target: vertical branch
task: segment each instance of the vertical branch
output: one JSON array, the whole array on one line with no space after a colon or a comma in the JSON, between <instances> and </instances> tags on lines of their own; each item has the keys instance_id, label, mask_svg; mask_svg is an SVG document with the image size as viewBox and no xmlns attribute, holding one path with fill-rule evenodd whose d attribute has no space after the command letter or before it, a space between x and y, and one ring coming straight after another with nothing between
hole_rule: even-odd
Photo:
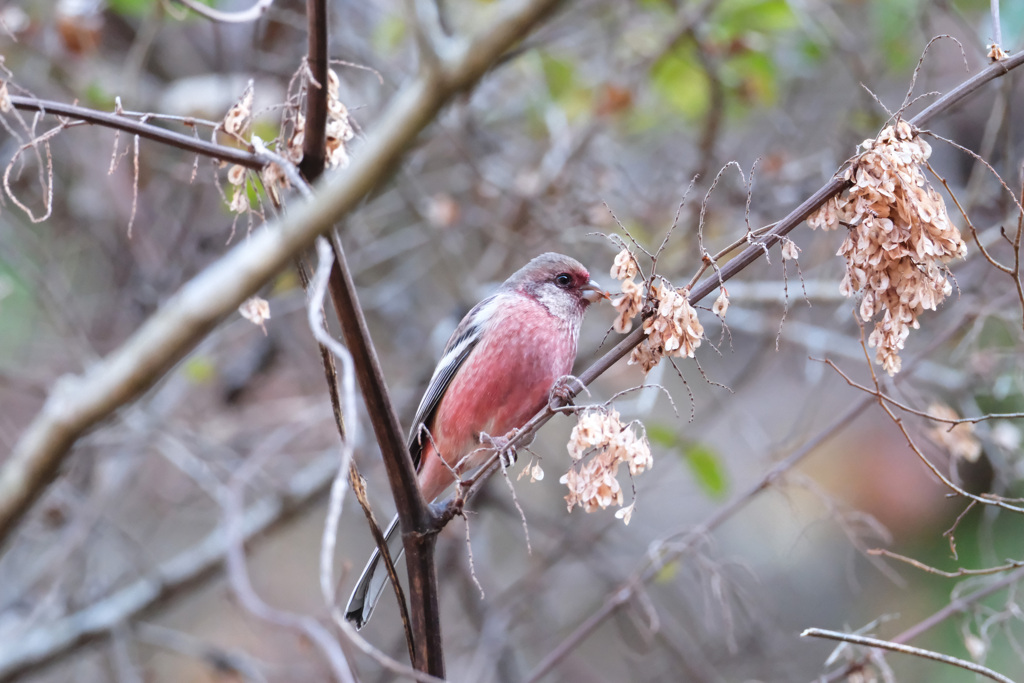
<instances>
[{"instance_id":1,"label":"vertical branch","mask_svg":"<svg viewBox=\"0 0 1024 683\"><path fill-rule=\"evenodd\" d=\"M355 358L359 382L385 463L399 515L406 544L412 613L413 665L422 670L443 678L444 671L434 553L436 530L432 515L419 491L415 470L384 380L340 242L335 234L331 241L334 258L328 286L347 346ZM308 63L313 81L307 85L303 156L300 169L307 180L313 182L322 175L326 159L325 136L327 113L327 25L325 0L307 0L309 35ZM376 538L382 553L388 552L382 538ZM407 606L400 605L404 616Z\"/></svg>"},{"instance_id":2,"label":"vertical branch","mask_svg":"<svg viewBox=\"0 0 1024 683\"><path fill-rule=\"evenodd\" d=\"M299 165L300 170L305 178L312 184L319 178L323 171L326 157L325 138L327 116L328 78L328 38L325 0L307 0L308 36L308 46L307 63L312 82L307 83L305 88L306 98L303 157Z\"/></svg>"},{"instance_id":3,"label":"vertical branch","mask_svg":"<svg viewBox=\"0 0 1024 683\"><path fill-rule=\"evenodd\" d=\"M345 172L321 178L316 198L304 200L235 247L180 288L122 344L79 376L68 376L55 383L45 403L20 436L0 470L0 544L7 541L34 501L45 491L80 436L151 387L228 314L279 271L389 176L416 138L454 96L471 89L486 72L555 8L559 0L517 0L499 4L485 24L441 58L437 74L413 78L391 99ZM386 393L346 268L330 279L346 290L335 307L346 312L341 318L381 447L405 533L413 590L420 592L412 605L418 652L418 666L432 672L444 672L432 557L437 525L418 489L413 465ZM139 125L123 120L115 123L125 129ZM343 253L335 242L339 265L344 265ZM179 136L192 149L197 141ZM218 158L231 157L218 146Z\"/></svg>"},{"instance_id":4,"label":"vertical branch","mask_svg":"<svg viewBox=\"0 0 1024 683\"><path fill-rule=\"evenodd\" d=\"M406 617L406 604L400 605L411 646L412 663L421 670L443 678L444 672L434 554L436 533L433 517L420 494L414 467L384 380L340 242L335 235L330 242L334 257L328 287L338 320L341 324L346 344L355 358L359 382L387 469L406 542L412 611L411 620ZM327 16L325 0L308 0L308 64L312 82L307 83L303 153L300 169L304 177L312 184L322 175L326 159L325 136L328 102ZM375 537L382 554L387 555L387 546L378 530ZM341 416L336 414L337 425L342 429ZM329 385L331 373L325 362ZM394 573L388 557L389 573ZM335 387L328 386L333 398Z\"/></svg>"},{"instance_id":5,"label":"vertical branch","mask_svg":"<svg viewBox=\"0 0 1024 683\"><path fill-rule=\"evenodd\" d=\"M380 447L401 523L407 558L410 593L412 623L416 653L415 668L440 677L444 676L434 551L437 530L434 517L423 498L418 485L415 469L390 398L377 355L372 343L341 244L335 233L331 240L337 260L330 276L330 289L336 313L341 324L346 345L352 354L357 375L377 441Z\"/></svg>"}]
</instances>

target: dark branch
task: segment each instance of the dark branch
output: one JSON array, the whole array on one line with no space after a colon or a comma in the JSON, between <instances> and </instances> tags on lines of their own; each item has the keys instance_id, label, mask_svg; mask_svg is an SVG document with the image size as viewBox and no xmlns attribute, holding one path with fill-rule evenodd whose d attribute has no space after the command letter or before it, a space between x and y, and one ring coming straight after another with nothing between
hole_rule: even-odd
<instances>
[{"instance_id":1,"label":"dark branch","mask_svg":"<svg viewBox=\"0 0 1024 683\"><path fill-rule=\"evenodd\" d=\"M490 22L444 61L441 77L418 77L395 95L345 171L320 179L315 197L295 202L288 213L253 234L187 283L119 347L79 376L70 376L56 382L43 408L27 426L0 470L0 545L4 544L32 504L51 482L74 443L84 433L150 388L221 320L288 264L357 204L392 171L420 133L452 97L472 87L500 57L557 4L557 0L524 0L499 6ZM229 156L220 148L215 156Z\"/></svg>"},{"instance_id":2,"label":"dark branch","mask_svg":"<svg viewBox=\"0 0 1024 683\"><path fill-rule=\"evenodd\" d=\"M300 170L309 183L313 183L318 179L324 170L326 156L326 131L328 92L328 38L325 0L307 0L308 46L307 63L312 80L306 84L305 126L303 140L303 157L299 165ZM336 265L338 255L335 253Z\"/></svg>"},{"instance_id":3,"label":"dark branch","mask_svg":"<svg viewBox=\"0 0 1024 683\"><path fill-rule=\"evenodd\" d=\"M190 152L257 170L261 169L267 164L267 160L252 152L207 141L165 129L155 125L138 121L123 115L102 112L79 106L21 96L10 96L10 100L16 109L63 117L126 132ZM189 119L185 119L185 124L190 126Z\"/></svg>"},{"instance_id":4,"label":"dark branch","mask_svg":"<svg viewBox=\"0 0 1024 683\"><path fill-rule=\"evenodd\" d=\"M24 633L6 638L0 644L0 682L12 680L52 663L85 644L108 637L116 627L145 615L215 578L223 568L228 544L226 525L221 524L200 542L156 567L142 578L70 615L35 627ZM328 455L316 461L294 475L282 494L274 494L250 506L242 517L242 541L247 544L265 536L307 511L328 492L337 469L336 456Z\"/></svg>"},{"instance_id":5,"label":"dark branch","mask_svg":"<svg viewBox=\"0 0 1024 683\"><path fill-rule=\"evenodd\" d=\"M376 352L372 343L341 244L335 235L332 240L336 260L331 272L331 291L336 313L341 324L346 345L352 354L357 376L371 422L381 451L399 516L406 550L410 587L411 613L416 656L414 665L419 669L440 677L444 675L433 550L437 526L419 488L415 468L397 417L394 411Z\"/></svg>"}]
</instances>

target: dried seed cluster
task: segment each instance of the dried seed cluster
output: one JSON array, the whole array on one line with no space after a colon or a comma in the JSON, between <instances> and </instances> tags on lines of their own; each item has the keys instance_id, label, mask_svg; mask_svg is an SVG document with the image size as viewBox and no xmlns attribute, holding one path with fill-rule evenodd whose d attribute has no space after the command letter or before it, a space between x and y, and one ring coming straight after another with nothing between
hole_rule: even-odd
<instances>
[{"instance_id":1,"label":"dried seed cluster","mask_svg":"<svg viewBox=\"0 0 1024 683\"><path fill-rule=\"evenodd\" d=\"M240 98L228 111L221 124L221 128L229 135L241 141L245 141L250 131L253 118L254 85L251 80ZM229 205L232 212L242 214L250 208L247 191L245 187L246 169L240 165L234 165L229 168L227 179L229 183L234 189Z\"/></svg>"},{"instance_id":2,"label":"dried seed cluster","mask_svg":"<svg viewBox=\"0 0 1024 683\"><path fill-rule=\"evenodd\" d=\"M723 286L721 286L719 295L713 305L712 310L719 318L724 319L726 315L730 302L728 291L723 284Z\"/></svg>"},{"instance_id":3,"label":"dried seed cluster","mask_svg":"<svg viewBox=\"0 0 1024 683\"><path fill-rule=\"evenodd\" d=\"M354 137L354 131L350 122L347 109L338 98L339 78L332 68L328 73L328 97L327 101L328 115L326 127L326 165L331 168L342 168L348 165L349 158L345 144ZM305 118L301 112L295 112L291 135L288 137L285 147L285 156L295 164L299 164L303 157Z\"/></svg>"},{"instance_id":4,"label":"dried seed cluster","mask_svg":"<svg viewBox=\"0 0 1024 683\"><path fill-rule=\"evenodd\" d=\"M328 70L327 121L325 135L325 160L328 168L339 168L347 166L350 161L346 145L354 136L347 109L338 97L339 79L335 70ZM284 158L296 165L302 162L306 119L300 108L301 96L293 94L287 103L279 137L278 149ZM251 82L241 98L228 112L221 125L225 132L244 141L247 137L251 127L254 90ZM231 210L237 213L246 212L250 207L245 186L246 172L244 168L236 165L229 169L228 180L235 188L230 204ZM282 191L290 186L287 175L277 163L269 163L259 173L264 187L276 201Z\"/></svg>"},{"instance_id":5,"label":"dried seed cluster","mask_svg":"<svg viewBox=\"0 0 1024 683\"><path fill-rule=\"evenodd\" d=\"M565 497L569 512L578 505L588 513L614 505L620 506L623 500L622 488L617 478L619 466L626 463L631 477L653 467L653 461L646 437L638 436L631 424L622 425L618 412L611 408L597 407L588 409L580 414L577 425L573 428L567 448L574 461L574 465L559 481L568 487L569 493ZM621 517L628 524L631 505Z\"/></svg>"},{"instance_id":6,"label":"dried seed cluster","mask_svg":"<svg viewBox=\"0 0 1024 683\"><path fill-rule=\"evenodd\" d=\"M986 46L988 50L987 56L991 62L1005 61L1009 55L1002 47L997 44L993 43Z\"/></svg>"},{"instance_id":7,"label":"dried seed cluster","mask_svg":"<svg viewBox=\"0 0 1024 683\"><path fill-rule=\"evenodd\" d=\"M243 302L238 309L242 317L256 325L262 328L265 334L267 333L265 322L271 318L270 306L268 301L260 297L251 297Z\"/></svg>"},{"instance_id":8,"label":"dried seed cluster","mask_svg":"<svg viewBox=\"0 0 1024 683\"><path fill-rule=\"evenodd\" d=\"M643 285L630 278L623 281L621 287L622 294L612 298L611 302L619 314L613 324L613 329L617 332L625 334L632 330L632 319L641 312L643 300Z\"/></svg>"},{"instance_id":9,"label":"dried seed cluster","mask_svg":"<svg viewBox=\"0 0 1024 683\"><path fill-rule=\"evenodd\" d=\"M937 422L929 431L929 435L955 459L961 459L971 462L976 462L980 457L982 450L981 444L974 432L974 424L967 422L952 425L948 422ZM928 414L945 421L952 421L961 418L954 409L944 404L936 402L929 406Z\"/></svg>"},{"instance_id":10,"label":"dried seed cluster","mask_svg":"<svg viewBox=\"0 0 1024 683\"><path fill-rule=\"evenodd\" d=\"M830 200L807 219L811 228L834 229L841 223L850 230L838 253L846 259L847 270L839 291L849 297L860 291L859 317L866 323L879 313L883 314L869 337L869 345L877 348L876 361L892 376L901 368L900 352L912 328L919 328L918 317L924 309L933 310L953 291L944 265L954 258L966 256L966 245L948 217L943 199L927 182L922 167L931 154L931 148L906 121L884 129L876 139L863 142L864 151L854 159L844 176L853 185L841 195Z\"/></svg>"},{"instance_id":11,"label":"dried seed cluster","mask_svg":"<svg viewBox=\"0 0 1024 683\"><path fill-rule=\"evenodd\" d=\"M245 167L238 165L234 165L229 168L227 179L229 183L235 188L229 206L232 212L241 214L248 210L250 206L247 191L245 186L246 172Z\"/></svg>"},{"instance_id":12,"label":"dried seed cluster","mask_svg":"<svg viewBox=\"0 0 1024 683\"><path fill-rule=\"evenodd\" d=\"M643 329L647 337L632 351L628 364L639 364L646 374L658 363L662 356L693 357L695 350L700 346L704 331L695 310L689 303L686 290L678 290L662 280L657 280L648 285L646 299L657 305L654 315L643 321ZM627 249L623 249L616 257L611 270L612 277L621 280L621 294L614 297L611 303L620 314L612 326L617 332L626 333L632 328L632 320L642 309L645 299L643 283L638 283L633 280L638 271L635 259Z\"/></svg>"},{"instance_id":13,"label":"dried seed cluster","mask_svg":"<svg viewBox=\"0 0 1024 683\"><path fill-rule=\"evenodd\" d=\"M9 94L7 82L0 80L0 113L9 113L13 110L13 105Z\"/></svg>"},{"instance_id":14,"label":"dried seed cluster","mask_svg":"<svg viewBox=\"0 0 1024 683\"><path fill-rule=\"evenodd\" d=\"M254 98L254 85L251 80L242 96L229 110L222 123L223 130L230 135L240 138L244 138L248 132L252 121L252 109Z\"/></svg>"}]
</instances>

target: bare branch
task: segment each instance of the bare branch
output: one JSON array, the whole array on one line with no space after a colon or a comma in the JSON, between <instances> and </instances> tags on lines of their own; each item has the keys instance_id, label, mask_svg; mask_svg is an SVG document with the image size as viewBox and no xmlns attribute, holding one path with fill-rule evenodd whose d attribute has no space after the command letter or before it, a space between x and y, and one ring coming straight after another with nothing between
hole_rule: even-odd
<instances>
[{"instance_id":1,"label":"bare branch","mask_svg":"<svg viewBox=\"0 0 1024 683\"><path fill-rule=\"evenodd\" d=\"M593 632L601 623L629 601L637 590L656 575L667 563L691 549L698 541L744 508L749 502L826 441L837 433L872 403L866 397L854 405L811 440L769 469L758 482L738 495L718 510L707 520L696 527L685 532L677 539L670 538L654 545L644 563L618 588L611 593L597 610L581 623L532 670L527 683L539 681Z\"/></svg>"},{"instance_id":2,"label":"bare branch","mask_svg":"<svg viewBox=\"0 0 1024 683\"><path fill-rule=\"evenodd\" d=\"M973 605L993 594L1009 587L1024 579L1024 567L1006 575L985 587L966 595L956 597L941 609L892 638L890 642L905 643L912 640L953 616L960 614L966 611ZM832 683L842 680L846 680L850 673L860 668L860 661L856 660L820 679L816 679L822 683Z\"/></svg>"},{"instance_id":3,"label":"bare branch","mask_svg":"<svg viewBox=\"0 0 1024 683\"><path fill-rule=\"evenodd\" d=\"M0 645L0 681L8 681L60 659L84 644L109 636L115 627L139 617L176 598L217 575L224 563L228 544L226 526L220 525L196 545L155 568L149 575L65 618L39 626L18 637L7 637ZM250 506L239 521L242 542L248 543L300 514L327 492L337 467L335 453L319 459L296 474L282 494L271 496Z\"/></svg>"},{"instance_id":4,"label":"bare branch","mask_svg":"<svg viewBox=\"0 0 1024 683\"><path fill-rule=\"evenodd\" d=\"M354 361L351 353L328 333L323 324L322 302L326 294L327 282L333 267L333 253L325 238L318 238L316 242L319 264L310 285L309 305L307 309L309 325L317 341L341 361L343 369L340 397L341 403L341 414L349 418L342 441L342 452L337 474L331 489L329 508L321 545L320 566L320 578L321 590L328 606L335 604L333 568L338 525L340 520L346 489L346 478L349 472L353 451L351 444L359 440L359 427L356 410Z\"/></svg>"},{"instance_id":5,"label":"bare branch","mask_svg":"<svg viewBox=\"0 0 1024 683\"><path fill-rule=\"evenodd\" d=\"M307 0L307 22L308 48L306 62L312 82L305 83L305 127L303 133L303 154L300 169L309 182L315 182L323 172L326 160L326 129L328 113L328 45L326 6L325 0Z\"/></svg>"},{"instance_id":6,"label":"bare branch","mask_svg":"<svg viewBox=\"0 0 1024 683\"><path fill-rule=\"evenodd\" d=\"M720 269L716 269L715 276L706 279L695 286L688 297L692 305L697 303L762 256L768 248L772 246L800 224L815 210L846 187L847 182L837 176L803 202L765 234L763 241L749 246ZM1004 74L1007 70L1024 64L1024 52L987 68L940 98L910 121L911 125L919 127L934 116L961 101L986 83ZM626 355L645 338L642 326L635 329L582 373L578 379L583 386L588 385ZM559 411L549 406L533 417L516 435L508 445L512 447L525 441ZM475 485L495 471L499 457L495 453L476 478ZM467 493L467 498L476 490L472 486Z\"/></svg>"},{"instance_id":7,"label":"bare branch","mask_svg":"<svg viewBox=\"0 0 1024 683\"><path fill-rule=\"evenodd\" d=\"M265 160L247 151L206 141L135 120L122 115L105 113L83 107L51 101L13 95L9 97L14 107L21 110L34 111L128 132L143 138L159 142L190 152L258 170L266 164Z\"/></svg>"},{"instance_id":8,"label":"bare branch","mask_svg":"<svg viewBox=\"0 0 1024 683\"><path fill-rule=\"evenodd\" d=\"M939 653L924 649L869 637L814 628L809 628L801 633L801 637L817 637L884 649L925 658L959 667L1002 683L1014 683L1009 678L978 664Z\"/></svg>"},{"instance_id":9,"label":"bare branch","mask_svg":"<svg viewBox=\"0 0 1024 683\"><path fill-rule=\"evenodd\" d=\"M849 384L865 391L876 400L882 409L902 433L909 447L929 470L949 489L959 495L982 504L993 506L1016 513L1024 514L1024 507L1009 504L1006 500L996 496L986 495L979 496L969 492L955 483L938 468L924 453L917 445L904 424L902 419L894 413L883 396L876 379L876 388L872 390L857 384L833 362L826 359L824 362L840 375ZM874 371L869 359L868 366L874 377ZM862 345L867 358L867 349L862 340Z\"/></svg>"},{"instance_id":10,"label":"bare branch","mask_svg":"<svg viewBox=\"0 0 1024 683\"><path fill-rule=\"evenodd\" d=\"M244 545L243 524L244 491L246 482L256 470L261 459L257 456L252 456L235 474L223 498L227 542L226 565L230 585L242 606L255 616L305 636L319 649L329 663L334 679L342 683L355 683L355 676L345 655L332 633L314 617L303 614L296 614L270 606L256 592L249 577ZM333 507L336 494L338 477L331 489L331 503ZM264 443L262 448L266 453L271 450L270 444Z\"/></svg>"},{"instance_id":11,"label":"bare branch","mask_svg":"<svg viewBox=\"0 0 1024 683\"><path fill-rule=\"evenodd\" d=\"M501 55L555 6L555 0L525 0L500 7L489 24L444 64L442 82L419 77L400 90L345 172L332 175L319 185L316 200L299 202L288 214L257 231L181 288L120 347L80 376L67 376L57 382L42 410L26 428L0 473L0 544L7 540L16 524L52 478L77 437L146 390L203 338L206 333L285 266L376 186L412 146L412 141L454 95L471 87ZM213 156L252 167L263 165L252 156L216 147ZM153 128L109 115L114 126L152 139ZM197 152L196 140L181 135L183 147ZM80 115L60 104L63 116ZM38 101L29 101L26 108L39 109Z\"/></svg>"},{"instance_id":12,"label":"bare branch","mask_svg":"<svg viewBox=\"0 0 1024 683\"><path fill-rule=\"evenodd\" d=\"M881 556L905 563L926 572L947 578L957 578L967 576L989 575L1004 572L1024 566L1024 561L1018 560L1011 560L1003 565L981 569L970 569L960 568L953 572L940 570L914 559L885 549L876 548L867 550L868 555Z\"/></svg>"},{"instance_id":13,"label":"bare branch","mask_svg":"<svg viewBox=\"0 0 1024 683\"><path fill-rule=\"evenodd\" d=\"M534 668L527 680L531 683L539 680L586 639L602 623L628 601L637 590L656 577L666 564L688 552L709 533L733 517L761 493L769 488L810 454L839 432L873 403L874 399L866 395L810 440L771 467L756 483L737 495L698 526L671 536L652 546L647 558L604 602L594 613L580 624ZM962 329L962 320L933 339L931 349L942 343ZM912 376L915 366L928 356L930 349L926 349L922 354L906 367L896 381L902 381Z\"/></svg>"},{"instance_id":14,"label":"bare branch","mask_svg":"<svg viewBox=\"0 0 1024 683\"><path fill-rule=\"evenodd\" d=\"M213 21L224 23L246 23L256 21L273 6L274 0L257 0L250 8L233 12L226 12L214 9L194 0L174 0L187 7L191 10Z\"/></svg>"}]
</instances>

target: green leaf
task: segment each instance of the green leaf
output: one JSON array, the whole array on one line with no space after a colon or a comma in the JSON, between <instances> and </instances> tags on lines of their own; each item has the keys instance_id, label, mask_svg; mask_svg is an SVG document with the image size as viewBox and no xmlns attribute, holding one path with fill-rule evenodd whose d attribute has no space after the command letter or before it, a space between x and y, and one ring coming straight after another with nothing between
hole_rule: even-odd
<instances>
[{"instance_id":1,"label":"green leaf","mask_svg":"<svg viewBox=\"0 0 1024 683\"><path fill-rule=\"evenodd\" d=\"M678 573L679 563L678 559L665 563L653 578L653 582L657 584L666 584L671 583Z\"/></svg>"},{"instance_id":2,"label":"green leaf","mask_svg":"<svg viewBox=\"0 0 1024 683\"><path fill-rule=\"evenodd\" d=\"M685 460L690 467L698 484L712 497L719 498L726 493L728 486L725 472L722 466L721 461L717 454L708 447L700 444L693 444L686 447L683 454Z\"/></svg>"},{"instance_id":3,"label":"green leaf","mask_svg":"<svg viewBox=\"0 0 1024 683\"><path fill-rule=\"evenodd\" d=\"M728 60L722 70L723 81L738 95L741 106L745 109L752 105L761 106L775 104L777 92L777 69L771 57L764 52L746 51Z\"/></svg>"},{"instance_id":4,"label":"green leaf","mask_svg":"<svg viewBox=\"0 0 1024 683\"><path fill-rule=\"evenodd\" d=\"M720 3L712 17L711 25L713 37L724 42L729 41L749 33L771 34L787 31L798 24L788 0L727 0Z\"/></svg>"},{"instance_id":5,"label":"green leaf","mask_svg":"<svg viewBox=\"0 0 1024 683\"><path fill-rule=\"evenodd\" d=\"M920 12L919 3L915 0L874 0L870 12L875 34L884 57L883 62L893 70L901 70L914 64L919 56L920 47L916 40L908 39L915 31Z\"/></svg>"},{"instance_id":6,"label":"green leaf","mask_svg":"<svg viewBox=\"0 0 1024 683\"><path fill-rule=\"evenodd\" d=\"M110 110L114 108L116 103L115 96L110 93L103 86L96 82L92 82L87 85L82 93L83 103L88 106L98 109L105 110Z\"/></svg>"},{"instance_id":7,"label":"green leaf","mask_svg":"<svg viewBox=\"0 0 1024 683\"><path fill-rule=\"evenodd\" d=\"M668 451L680 450L683 459L689 467L697 483L710 497L721 498L728 490L727 476L719 456L708 445L693 443L684 443L678 431L668 424L651 423L645 426L645 433L648 439L654 445Z\"/></svg>"},{"instance_id":8,"label":"green leaf","mask_svg":"<svg viewBox=\"0 0 1024 683\"><path fill-rule=\"evenodd\" d=\"M679 446L679 438L674 429L662 424L651 424L645 426L646 435L651 443L667 448L675 448Z\"/></svg>"},{"instance_id":9,"label":"green leaf","mask_svg":"<svg viewBox=\"0 0 1024 683\"><path fill-rule=\"evenodd\" d=\"M822 64L830 54L825 43L804 37L798 44L800 53L808 63L813 66L818 66Z\"/></svg>"},{"instance_id":10,"label":"green leaf","mask_svg":"<svg viewBox=\"0 0 1024 683\"><path fill-rule=\"evenodd\" d=\"M576 78L574 65L569 61L556 58L546 53L541 53L541 60L542 68L547 86L553 100L558 101L562 100L575 89Z\"/></svg>"},{"instance_id":11,"label":"green leaf","mask_svg":"<svg viewBox=\"0 0 1024 683\"><path fill-rule=\"evenodd\" d=\"M30 287L20 278L16 271L0 260L0 360L4 361L31 342L37 313L40 307L33 298Z\"/></svg>"},{"instance_id":12,"label":"green leaf","mask_svg":"<svg viewBox=\"0 0 1024 683\"><path fill-rule=\"evenodd\" d=\"M706 74L697 62L692 52L692 47L686 46L669 53L654 66L652 76L655 88L664 99L687 118L696 119L704 115L709 105L710 91Z\"/></svg>"},{"instance_id":13,"label":"green leaf","mask_svg":"<svg viewBox=\"0 0 1024 683\"><path fill-rule=\"evenodd\" d=\"M668 0L639 0L638 4L645 9L654 10L658 10L667 15L675 13L675 8L672 2Z\"/></svg>"},{"instance_id":14,"label":"green leaf","mask_svg":"<svg viewBox=\"0 0 1024 683\"><path fill-rule=\"evenodd\" d=\"M212 380L215 374L215 367L213 362L207 357L194 357L187 360L183 367L183 371L188 380L196 384L205 384Z\"/></svg>"},{"instance_id":15,"label":"green leaf","mask_svg":"<svg viewBox=\"0 0 1024 683\"><path fill-rule=\"evenodd\" d=\"M392 53L398 49L405 36L407 28L406 21L401 17L397 15L392 15L384 18L375 26L372 37L372 43L376 49L383 52Z\"/></svg>"},{"instance_id":16,"label":"green leaf","mask_svg":"<svg viewBox=\"0 0 1024 683\"><path fill-rule=\"evenodd\" d=\"M153 7L157 2L157 0L108 0L108 6L114 12L123 16L135 17L148 14Z\"/></svg>"}]
</instances>

